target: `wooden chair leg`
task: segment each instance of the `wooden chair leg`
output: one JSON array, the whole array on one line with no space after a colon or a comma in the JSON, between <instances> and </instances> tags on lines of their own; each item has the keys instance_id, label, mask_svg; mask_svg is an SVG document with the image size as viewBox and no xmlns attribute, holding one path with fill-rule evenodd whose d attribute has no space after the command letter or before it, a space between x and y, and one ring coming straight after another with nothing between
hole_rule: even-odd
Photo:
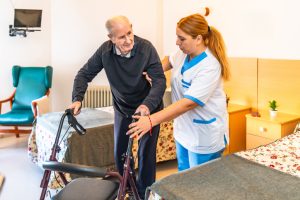
<instances>
[{"instance_id":1,"label":"wooden chair leg","mask_svg":"<svg viewBox=\"0 0 300 200\"><path fill-rule=\"evenodd\" d=\"M16 138L17 138L21 137L19 135L19 131L17 126L14 126L14 128L16 132Z\"/></svg>"}]
</instances>

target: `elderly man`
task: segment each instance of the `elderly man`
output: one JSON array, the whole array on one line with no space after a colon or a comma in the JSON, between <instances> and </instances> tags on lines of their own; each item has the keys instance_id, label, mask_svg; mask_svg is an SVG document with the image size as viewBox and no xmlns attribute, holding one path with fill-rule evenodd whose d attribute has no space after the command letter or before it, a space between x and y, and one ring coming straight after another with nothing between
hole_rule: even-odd
<instances>
[{"instance_id":1,"label":"elderly man","mask_svg":"<svg viewBox=\"0 0 300 200\"><path fill-rule=\"evenodd\" d=\"M122 156L126 151L129 138L126 134L128 127L132 120L132 115L138 112L142 115L147 115L161 110L163 106L162 99L166 86L166 82L159 56L152 44L148 41L133 34L132 25L125 16L115 16L106 22L109 40L103 43L87 62L79 71L75 78L72 96L73 104L69 106L74 109L74 113L78 115L83 98L89 82L103 69L104 69L108 78L113 96L113 103L115 115L114 122L114 154L117 167L121 175L123 172L123 165ZM152 135L146 134L139 142L139 147L138 156L139 160L137 185L139 194L143 199L146 187L151 185L155 181L156 167L156 147L159 130L159 126L155 126L152 131ZM142 73L145 71L152 80L152 87Z\"/></svg>"}]
</instances>

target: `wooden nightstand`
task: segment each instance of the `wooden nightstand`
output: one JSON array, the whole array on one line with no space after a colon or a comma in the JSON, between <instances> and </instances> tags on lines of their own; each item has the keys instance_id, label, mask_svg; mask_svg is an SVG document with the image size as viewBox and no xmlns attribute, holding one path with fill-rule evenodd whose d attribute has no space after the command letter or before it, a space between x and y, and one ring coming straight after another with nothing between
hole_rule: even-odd
<instances>
[{"instance_id":1,"label":"wooden nightstand","mask_svg":"<svg viewBox=\"0 0 300 200\"><path fill-rule=\"evenodd\" d=\"M246 120L245 115L251 112L251 108L250 106L246 106L234 104L229 104L228 106L229 120L229 140L230 138L229 144L226 148L224 152L224 155L241 151L246 149Z\"/></svg>"},{"instance_id":2,"label":"wooden nightstand","mask_svg":"<svg viewBox=\"0 0 300 200\"><path fill-rule=\"evenodd\" d=\"M270 118L269 112L265 111L260 112L261 117L254 117L250 115L251 114L246 115L247 125L247 132L246 145L247 149L257 148L258 146L268 144L289 134L292 133L296 125L300 120L300 116L283 113L278 113L274 119Z\"/></svg>"}]
</instances>

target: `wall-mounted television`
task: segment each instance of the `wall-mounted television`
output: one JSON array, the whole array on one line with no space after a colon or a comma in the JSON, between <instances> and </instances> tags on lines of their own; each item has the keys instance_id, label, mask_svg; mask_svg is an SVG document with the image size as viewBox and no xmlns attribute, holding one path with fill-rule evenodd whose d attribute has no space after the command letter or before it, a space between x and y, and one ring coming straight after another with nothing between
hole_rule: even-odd
<instances>
[{"instance_id":1,"label":"wall-mounted television","mask_svg":"<svg viewBox=\"0 0 300 200\"><path fill-rule=\"evenodd\" d=\"M35 27L41 27L42 11L42 10L24 9L15 9L14 22L14 27L18 28L19 27L28 27L26 28Z\"/></svg>"}]
</instances>

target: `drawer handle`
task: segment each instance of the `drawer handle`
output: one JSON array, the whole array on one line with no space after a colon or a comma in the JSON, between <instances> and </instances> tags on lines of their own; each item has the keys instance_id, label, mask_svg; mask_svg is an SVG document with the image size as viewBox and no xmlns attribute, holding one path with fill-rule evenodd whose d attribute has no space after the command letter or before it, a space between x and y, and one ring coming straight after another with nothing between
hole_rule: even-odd
<instances>
[{"instance_id":1,"label":"drawer handle","mask_svg":"<svg viewBox=\"0 0 300 200\"><path fill-rule=\"evenodd\" d=\"M259 132L263 133L267 131L267 129L263 127L259 127Z\"/></svg>"}]
</instances>

